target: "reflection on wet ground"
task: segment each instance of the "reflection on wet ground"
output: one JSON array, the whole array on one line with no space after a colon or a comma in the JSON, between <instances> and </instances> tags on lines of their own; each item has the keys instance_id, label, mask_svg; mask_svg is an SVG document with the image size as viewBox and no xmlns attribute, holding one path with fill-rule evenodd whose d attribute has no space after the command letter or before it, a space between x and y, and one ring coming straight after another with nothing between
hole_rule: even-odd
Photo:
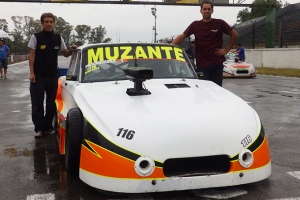
<instances>
[{"instance_id":1,"label":"reflection on wet ground","mask_svg":"<svg viewBox=\"0 0 300 200\"><path fill-rule=\"evenodd\" d=\"M112 193L108 193L103 191L99 191L89 186L82 182L79 178L73 177L69 177L66 170L64 160L64 156L60 155L58 149L58 143L56 137L53 135L46 135L45 137L41 138L35 140L35 147L32 153L34 163L33 164L33 173L31 177L32 179L36 179L39 182L43 183L47 183L48 190L53 192L56 200L71 200L78 199L82 200L105 199L110 198L118 199L122 199L126 198L126 195ZM7 152L13 152L9 155L16 155L15 150L8 149Z\"/></svg>"},{"instance_id":2,"label":"reflection on wet ground","mask_svg":"<svg viewBox=\"0 0 300 200\"><path fill-rule=\"evenodd\" d=\"M0 108L0 142L0 200L78 200L123 199L179 200L186 199L236 199L240 200L259 199L275 199L293 197L299 197L299 179L291 179L290 175L286 175L283 172L299 169L299 117L300 109L299 105L300 94L299 79L293 78L265 76L259 76L255 79L244 79L224 80L224 88L236 94L246 101L257 111L264 125L266 133L269 137L270 148L273 160L272 165L272 175L269 179L256 183L234 187L228 187L213 189L204 189L189 191L184 191L144 194L125 194L105 193L89 186L82 182L79 178L69 177L66 171L64 163L64 157L58 153L58 143L54 135L49 135L37 140L33 137L33 127L30 116L31 108L28 79L23 77L28 77L28 62L21 66L10 68L10 76L8 80L0 80ZM228 191L232 194L244 194L234 198L228 197ZM68 66L67 59L61 58L67 63L62 66ZM210 198L212 192L215 194L215 198Z\"/></svg>"}]
</instances>

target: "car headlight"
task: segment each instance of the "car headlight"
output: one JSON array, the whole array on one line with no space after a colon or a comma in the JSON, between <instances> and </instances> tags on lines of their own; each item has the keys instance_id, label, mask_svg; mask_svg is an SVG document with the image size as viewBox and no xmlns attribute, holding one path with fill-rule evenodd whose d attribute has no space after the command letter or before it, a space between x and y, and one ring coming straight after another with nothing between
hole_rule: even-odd
<instances>
[{"instance_id":1,"label":"car headlight","mask_svg":"<svg viewBox=\"0 0 300 200\"><path fill-rule=\"evenodd\" d=\"M246 149L242 150L239 154L238 158L239 162L243 167L248 168L252 166L250 165L252 165L254 161L254 157L252 153L249 149Z\"/></svg>"},{"instance_id":2,"label":"car headlight","mask_svg":"<svg viewBox=\"0 0 300 200\"><path fill-rule=\"evenodd\" d=\"M137 174L141 176L148 176L152 174L154 170L155 166L155 163L153 159L148 156L144 155L140 157L135 161L135 163L134 167Z\"/></svg>"}]
</instances>

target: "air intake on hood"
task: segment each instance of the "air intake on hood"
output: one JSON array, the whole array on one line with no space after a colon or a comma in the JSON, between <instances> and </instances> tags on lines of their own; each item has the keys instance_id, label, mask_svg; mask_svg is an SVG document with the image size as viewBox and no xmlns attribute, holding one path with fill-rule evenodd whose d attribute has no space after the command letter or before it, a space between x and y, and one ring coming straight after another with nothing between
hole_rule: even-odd
<instances>
[{"instance_id":1,"label":"air intake on hood","mask_svg":"<svg viewBox=\"0 0 300 200\"><path fill-rule=\"evenodd\" d=\"M190 88L190 86L186 84L165 84L166 87L171 89L174 88Z\"/></svg>"}]
</instances>

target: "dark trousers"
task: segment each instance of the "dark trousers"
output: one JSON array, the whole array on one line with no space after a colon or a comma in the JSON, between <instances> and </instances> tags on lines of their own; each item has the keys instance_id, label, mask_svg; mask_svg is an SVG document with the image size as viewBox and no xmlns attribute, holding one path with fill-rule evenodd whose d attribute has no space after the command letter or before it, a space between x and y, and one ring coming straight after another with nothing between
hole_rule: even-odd
<instances>
[{"instance_id":1,"label":"dark trousers","mask_svg":"<svg viewBox=\"0 0 300 200\"><path fill-rule=\"evenodd\" d=\"M223 75L223 63L221 63L216 65L207 67L197 67L196 71L198 75L199 79L205 80L209 80L212 81L222 87Z\"/></svg>"},{"instance_id":2,"label":"dark trousers","mask_svg":"<svg viewBox=\"0 0 300 200\"><path fill-rule=\"evenodd\" d=\"M56 95L58 84L58 78L57 76L49 77L44 77L36 76L35 79L35 83L30 83L30 90L32 109L32 121L34 125L35 129L34 127L35 132L40 131L45 131L50 129L54 129L52 124L54 113L56 109L55 102ZM44 110L44 100L46 94L46 107L45 105L46 110Z\"/></svg>"}]
</instances>

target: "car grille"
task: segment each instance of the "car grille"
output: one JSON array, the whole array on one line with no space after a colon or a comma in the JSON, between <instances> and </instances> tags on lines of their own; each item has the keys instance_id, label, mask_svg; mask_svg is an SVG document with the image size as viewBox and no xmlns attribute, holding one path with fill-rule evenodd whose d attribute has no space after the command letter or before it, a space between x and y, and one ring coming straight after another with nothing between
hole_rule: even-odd
<instances>
[{"instance_id":1,"label":"car grille","mask_svg":"<svg viewBox=\"0 0 300 200\"><path fill-rule=\"evenodd\" d=\"M236 73L239 74L248 74L250 72L247 70L237 70Z\"/></svg>"},{"instance_id":2,"label":"car grille","mask_svg":"<svg viewBox=\"0 0 300 200\"><path fill-rule=\"evenodd\" d=\"M163 167L163 171L166 177L178 176L182 177L201 176L202 176L227 173L229 171L230 167L230 160L228 156L226 155L216 155L218 156L197 157L187 158L183 158L169 159L164 162Z\"/></svg>"}]
</instances>

